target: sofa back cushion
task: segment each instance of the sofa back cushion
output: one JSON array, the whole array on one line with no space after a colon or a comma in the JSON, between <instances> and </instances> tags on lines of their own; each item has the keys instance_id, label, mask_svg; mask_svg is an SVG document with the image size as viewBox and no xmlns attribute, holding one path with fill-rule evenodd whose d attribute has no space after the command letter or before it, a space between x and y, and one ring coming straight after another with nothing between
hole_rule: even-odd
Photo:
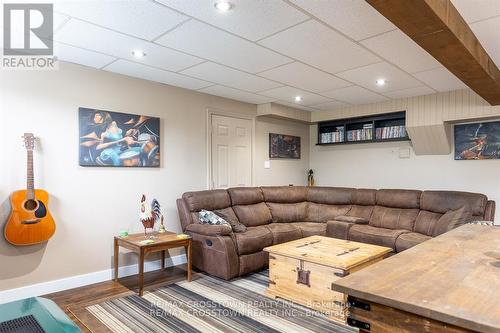
<instances>
[{"instance_id":1,"label":"sofa back cushion","mask_svg":"<svg viewBox=\"0 0 500 333\"><path fill-rule=\"evenodd\" d=\"M230 188L227 190L231 200L232 206L241 205L247 205L260 203L264 201L264 197L262 191L259 187L238 187L234 188Z\"/></svg>"},{"instance_id":2,"label":"sofa back cushion","mask_svg":"<svg viewBox=\"0 0 500 333\"><path fill-rule=\"evenodd\" d=\"M271 213L272 217L272 222L290 222L305 221L306 215L307 202L293 203L278 203L268 202L267 205Z\"/></svg>"},{"instance_id":3,"label":"sofa back cushion","mask_svg":"<svg viewBox=\"0 0 500 333\"><path fill-rule=\"evenodd\" d=\"M352 205L350 209L347 213L346 215L348 216L362 218L366 220L369 220L372 214L374 206L373 206Z\"/></svg>"},{"instance_id":4,"label":"sofa back cushion","mask_svg":"<svg viewBox=\"0 0 500 333\"><path fill-rule=\"evenodd\" d=\"M421 199L421 209L437 213L444 214L451 210L456 210L464 206L466 206L471 213L473 218L481 219L484 218L485 210L487 202L487 198L484 194L466 192L452 191L423 191Z\"/></svg>"},{"instance_id":5,"label":"sofa back cushion","mask_svg":"<svg viewBox=\"0 0 500 333\"><path fill-rule=\"evenodd\" d=\"M434 227L443 214L433 212L425 210L420 210L414 225L414 231L423 235L432 236Z\"/></svg>"},{"instance_id":6,"label":"sofa back cushion","mask_svg":"<svg viewBox=\"0 0 500 333\"><path fill-rule=\"evenodd\" d=\"M329 187L308 187L307 190L307 201L314 203L322 204L337 205L351 205L352 196L355 190L351 188Z\"/></svg>"},{"instance_id":7,"label":"sofa back cushion","mask_svg":"<svg viewBox=\"0 0 500 333\"><path fill-rule=\"evenodd\" d=\"M267 203L298 203L307 201L307 188L302 186L274 186L270 187L261 187L264 199Z\"/></svg>"},{"instance_id":8,"label":"sofa back cushion","mask_svg":"<svg viewBox=\"0 0 500 333\"><path fill-rule=\"evenodd\" d=\"M347 214L351 207L350 205L340 205L322 204L311 202L307 203L307 212L305 219L296 221L321 222L325 222L330 220L334 220L334 218L338 216L342 216Z\"/></svg>"},{"instance_id":9,"label":"sofa back cushion","mask_svg":"<svg viewBox=\"0 0 500 333\"><path fill-rule=\"evenodd\" d=\"M413 209L420 209L420 199L422 192L417 190L410 190L388 189L382 189L377 191L376 196L376 203L378 206L382 206L394 208Z\"/></svg>"},{"instance_id":10,"label":"sofa back cushion","mask_svg":"<svg viewBox=\"0 0 500 333\"><path fill-rule=\"evenodd\" d=\"M190 212L198 212L203 209L212 211L213 210L226 208L231 206L231 201L228 192L225 190L205 190L207 191L185 192L182 197L185 202Z\"/></svg>"},{"instance_id":11,"label":"sofa back cushion","mask_svg":"<svg viewBox=\"0 0 500 333\"><path fill-rule=\"evenodd\" d=\"M460 208L455 210L451 210L442 215L439 220L435 223L432 236L435 237L460 226L470 221L472 216L471 212L467 206L463 206Z\"/></svg>"},{"instance_id":12,"label":"sofa back cushion","mask_svg":"<svg viewBox=\"0 0 500 333\"><path fill-rule=\"evenodd\" d=\"M247 205L239 205L233 206L233 210L241 223L248 227L263 225L271 223L272 216L268 207L264 202L255 204Z\"/></svg>"},{"instance_id":13,"label":"sofa back cushion","mask_svg":"<svg viewBox=\"0 0 500 333\"><path fill-rule=\"evenodd\" d=\"M374 206L376 203L376 198L377 190L373 189L355 189L352 195L352 199L351 202L353 205L368 206Z\"/></svg>"},{"instance_id":14,"label":"sofa back cushion","mask_svg":"<svg viewBox=\"0 0 500 333\"><path fill-rule=\"evenodd\" d=\"M419 211L418 209L413 209L393 208L381 206L375 206L372 213L371 217L369 221L369 225L376 227L390 229L403 229L413 231L415 221Z\"/></svg>"}]
</instances>

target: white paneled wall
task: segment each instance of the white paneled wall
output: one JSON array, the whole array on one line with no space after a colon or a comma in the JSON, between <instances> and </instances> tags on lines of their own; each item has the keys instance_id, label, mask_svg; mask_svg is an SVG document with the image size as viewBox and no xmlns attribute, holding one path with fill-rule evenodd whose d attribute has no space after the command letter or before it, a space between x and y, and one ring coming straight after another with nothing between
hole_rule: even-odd
<instances>
[{"instance_id":1,"label":"white paneled wall","mask_svg":"<svg viewBox=\"0 0 500 333\"><path fill-rule=\"evenodd\" d=\"M344 118L406 110L407 114L407 129L411 139L415 153L421 155L449 154L451 150L451 127L448 123L500 117L500 106L491 106L473 91L467 89L429 95L398 99L380 103L368 104L343 108L332 111L319 111L312 113L312 121L319 121Z\"/></svg>"}]
</instances>

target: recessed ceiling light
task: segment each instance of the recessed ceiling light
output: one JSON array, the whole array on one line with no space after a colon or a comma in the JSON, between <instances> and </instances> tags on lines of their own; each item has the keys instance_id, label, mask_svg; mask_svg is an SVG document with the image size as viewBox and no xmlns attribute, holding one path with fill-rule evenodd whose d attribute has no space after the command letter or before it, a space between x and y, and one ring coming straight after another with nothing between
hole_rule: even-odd
<instances>
[{"instance_id":1,"label":"recessed ceiling light","mask_svg":"<svg viewBox=\"0 0 500 333\"><path fill-rule=\"evenodd\" d=\"M146 53L144 51L140 50L133 50L132 53L133 56L137 58L142 58L146 56Z\"/></svg>"},{"instance_id":2,"label":"recessed ceiling light","mask_svg":"<svg viewBox=\"0 0 500 333\"><path fill-rule=\"evenodd\" d=\"M226 12L230 10L232 8L232 4L230 2L222 1L216 1L214 5L216 9L222 12Z\"/></svg>"},{"instance_id":3,"label":"recessed ceiling light","mask_svg":"<svg viewBox=\"0 0 500 333\"><path fill-rule=\"evenodd\" d=\"M301 102L302 101L302 97L300 96L295 96L295 102Z\"/></svg>"},{"instance_id":4,"label":"recessed ceiling light","mask_svg":"<svg viewBox=\"0 0 500 333\"><path fill-rule=\"evenodd\" d=\"M386 80L384 79L378 79L377 78L376 83L378 86L382 86L386 84Z\"/></svg>"}]
</instances>

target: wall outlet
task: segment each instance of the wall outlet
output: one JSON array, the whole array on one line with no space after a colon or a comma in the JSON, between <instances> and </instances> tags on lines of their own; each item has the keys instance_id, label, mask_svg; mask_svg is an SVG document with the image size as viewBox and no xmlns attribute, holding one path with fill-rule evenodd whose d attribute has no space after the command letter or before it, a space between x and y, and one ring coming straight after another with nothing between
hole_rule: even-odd
<instances>
[{"instance_id":1,"label":"wall outlet","mask_svg":"<svg viewBox=\"0 0 500 333\"><path fill-rule=\"evenodd\" d=\"M265 169L269 169L271 168L271 164L269 160L265 160L267 161L264 161L264 167Z\"/></svg>"}]
</instances>

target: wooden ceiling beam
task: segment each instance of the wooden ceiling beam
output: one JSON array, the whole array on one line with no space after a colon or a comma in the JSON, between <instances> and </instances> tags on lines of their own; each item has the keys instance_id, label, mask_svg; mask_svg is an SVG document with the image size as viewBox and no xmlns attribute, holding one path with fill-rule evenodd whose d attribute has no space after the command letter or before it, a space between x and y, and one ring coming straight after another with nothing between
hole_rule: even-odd
<instances>
[{"instance_id":1,"label":"wooden ceiling beam","mask_svg":"<svg viewBox=\"0 0 500 333\"><path fill-rule=\"evenodd\" d=\"M500 105L500 72L468 25L450 0L365 0L373 7L405 33L474 91L492 105Z\"/></svg>"}]
</instances>

